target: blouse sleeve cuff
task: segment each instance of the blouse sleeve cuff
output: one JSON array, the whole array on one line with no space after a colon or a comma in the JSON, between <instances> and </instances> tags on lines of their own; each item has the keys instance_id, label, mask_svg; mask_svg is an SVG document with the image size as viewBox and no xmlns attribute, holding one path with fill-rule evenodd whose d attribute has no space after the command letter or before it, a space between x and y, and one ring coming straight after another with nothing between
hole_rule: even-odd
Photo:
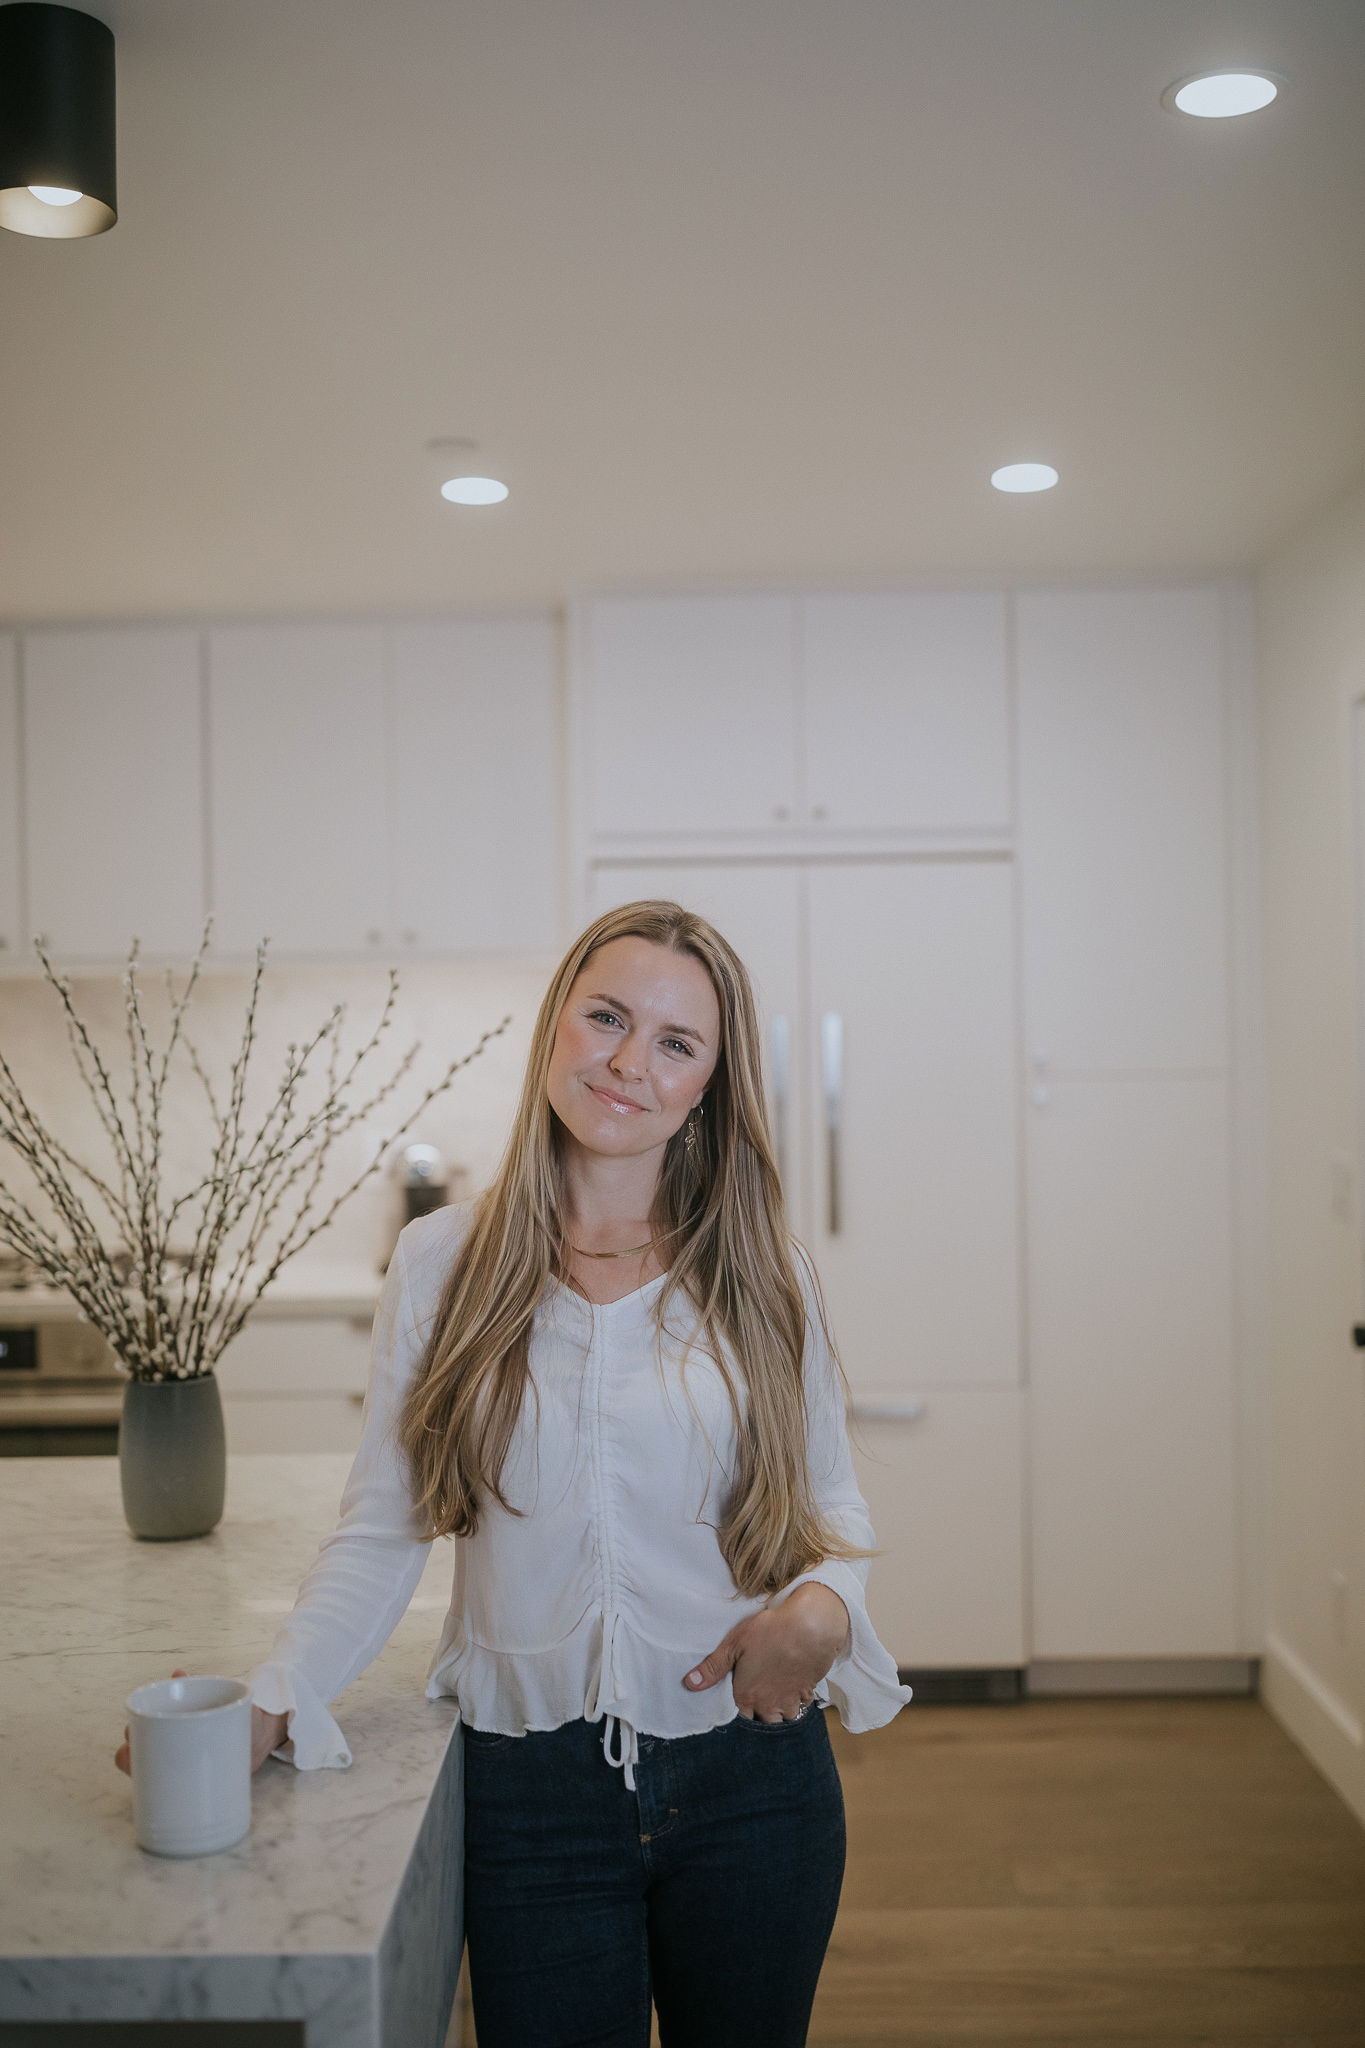
<instances>
[{"instance_id":1,"label":"blouse sleeve cuff","mask_svg":"<svg viewBox=\"0 0 1365 2048\"><path fill-rule=\"evenodd\" d=\"M887 1724L912 1697L911 1687L901 1684L895 1663L878 1638L868 1617L861 1576L846 1562L829 1559L800 1576L769 1599L769 1608L779 1605L804 1584L815 1583L824 1585L843 1599L850 1621L849 1641L815 1691L837 1706L842 1724L850 1732L863 1732Z\"/></svg>"},{"instance_id":2,"label":"blouse sleeve cuff","mask_svg":"<svg viewBox=\"0 0 1365 2048\"><path fill-rule=\"evenodd\" d=\"M300 1769L349 1768L353 1758L341 1729L311 1685L298 1669L268 1662L247 1675L253 1704L271 1713L288 1715L287 1738L271 1755Z\"/></svg>"}]
</instances>

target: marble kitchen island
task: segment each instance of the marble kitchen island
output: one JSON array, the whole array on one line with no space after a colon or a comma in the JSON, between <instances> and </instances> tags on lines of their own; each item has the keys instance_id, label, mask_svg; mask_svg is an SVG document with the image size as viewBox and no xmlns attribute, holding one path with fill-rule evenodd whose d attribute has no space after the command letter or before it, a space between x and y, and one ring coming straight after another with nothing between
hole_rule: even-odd
<instances>
[{"instance_id":1,"label":"marble kitchen island","mask_svg":"<svg viewBox=\"0 0 1365 2048\"><path fill-rule=\"evenodd\" d=\"M208 2022L202 2040L339 2048L440 2048L455 1996L461 1948L462 1755L453 1703L423 1698L424 1677L448 1600L452 1553L439 1541L412 1605L381 1657L344 1693L336 1709L355 1757L351 1770L299 1773L272 1758L254 1779L252 1830L237 1848L195 1860L160 1859L138 1849L132 1833L132 1785L112 1764L130 1690L174 1668L239 1675L262 1658L322 1535L332 1527L350 1458L336 1453L231 1457L224 1520L211 1536L187 1542L138 1542L123 1523L115 1458L0 1460L0 1528L6 1593L2 1667L4 1766L0 1782L0 2044L69 2038L51 2022L105 2022L110 2040L158 2041L156 2022ZM164 2036L178 2048L195 2035L179 2027ZM98 2044L102 2027L68 2036Z\"/></svg>"}]
</instances>

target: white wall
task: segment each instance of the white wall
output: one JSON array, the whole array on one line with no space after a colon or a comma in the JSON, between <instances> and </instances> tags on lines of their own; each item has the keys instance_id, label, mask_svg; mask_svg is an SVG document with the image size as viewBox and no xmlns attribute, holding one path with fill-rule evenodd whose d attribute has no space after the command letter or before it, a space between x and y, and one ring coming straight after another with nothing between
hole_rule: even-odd
<instances>
[{"instance_id":1,"label":"white wall","mask_svg":"<svg viewBox=\"0 0 1365 2048\"><path fill-rule=\"evenodd\" d=\"M1257 583L1257 640L1260 680L1265 1019L1269 1133L1269 1614L1263 1684L1266 1701L1360 1814L1365 1813L1365 1355L1351 1344L1351 1325L1365 1320L1363 1291L1355 811L1352 757L1354 705L1365 696L1365 493L1365 486L1298 534L1265 565Z\"/></svg>"}]
</instances>

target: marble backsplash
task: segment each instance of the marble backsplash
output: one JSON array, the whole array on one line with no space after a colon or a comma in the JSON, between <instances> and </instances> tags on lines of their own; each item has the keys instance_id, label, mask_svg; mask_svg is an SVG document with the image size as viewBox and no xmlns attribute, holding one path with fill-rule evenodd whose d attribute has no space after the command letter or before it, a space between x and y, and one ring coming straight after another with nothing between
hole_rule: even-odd
<instances>
[{"instance_id":1,"label":"marble backsplash","mask_svg":"<svg viewBox=\"0 0 1365 2048\"><path fill-rule=\"evenodd\" d=\"M436 1145L456 1174L455 1194L476 1192L495 1170L514 1113L535 1015L555 962L548 958L403 964L394 1021L366 1069L382 1081L415 1039L423 1047L411 1073L374 1115L338 1141L317 1199L318 1210L378 1155L383 1141L447 1065L508 1014L513 1022L421 1117L402 1141ZM102 1172L109 1148L72 1061L59 1002L44 981L17 977L0 980L0 1050L29 1102L80 1161ZM288 1044L310 1037L338 1002L347 1008L342 1044L358 1050L382 1013L389 978L382 965L274 965L267 969L259 1010L248 1109L267 1106ZM402 1217L402 1198L391 1156L290 1268L295 1274L359 1265L373 1272L388 1252ZM221 1090L240 1042L251 977L239 969L215 968L203 974L187 1018L189 1032L215 1088ZM203 1172L211 1142L202 1086L184 1061L173 1067L166 1096L164 1172L177 1190ZM107 1060L118 1089L128 1075L124 993L120 976L71 974L73 998ZM145 976L145 1010L154 1041L160 1042L167 1010L164 986L152 969ZM9 1148L0 1144L0 1181L27 1196L32 1184Z\"/></svg>"}]
</instances>

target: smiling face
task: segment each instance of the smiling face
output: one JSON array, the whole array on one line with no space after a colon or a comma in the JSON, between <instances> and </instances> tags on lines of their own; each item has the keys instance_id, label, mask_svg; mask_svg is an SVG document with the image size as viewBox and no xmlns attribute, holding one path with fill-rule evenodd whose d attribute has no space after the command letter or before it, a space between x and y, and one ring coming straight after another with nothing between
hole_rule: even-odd
<instances>
[{"instance_id":1,"label":"smiling face","mask_svg":"<svg viewBox=\"0 0 1365 2048\"><path fill-rule=\"evenodd\" d=\"M549 1102L569 1135L589 1153L633 1158L664 1146L702 1099L719 1054L720 1009L710 975L699 959L638 937L629 936L610 941L591 956L571 987L559 1017L547 1080Z\"/></svg>"}]
</instances>

